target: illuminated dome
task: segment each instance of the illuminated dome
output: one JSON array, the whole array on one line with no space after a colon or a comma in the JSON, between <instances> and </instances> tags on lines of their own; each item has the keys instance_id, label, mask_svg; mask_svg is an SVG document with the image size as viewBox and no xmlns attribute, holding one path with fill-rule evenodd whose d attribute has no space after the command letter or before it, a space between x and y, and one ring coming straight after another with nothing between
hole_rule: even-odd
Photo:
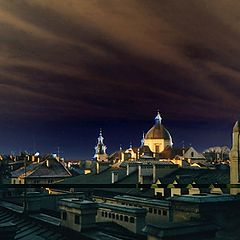
<instances>
[{"instance_id":1,"label":"illuminated dome","mask_svg":"<svg viewBox=\"0 0 240 240\"><path fill-rule=\"evenodd\" d=\"M171 143L172 141L172 139L170 133L168 131L161 123L162 118L161 117L158 111L156 118L155 116L155 125L146 133L145 138L146 139L159 139L170 140Z\"/></svg>"}]
</instances>

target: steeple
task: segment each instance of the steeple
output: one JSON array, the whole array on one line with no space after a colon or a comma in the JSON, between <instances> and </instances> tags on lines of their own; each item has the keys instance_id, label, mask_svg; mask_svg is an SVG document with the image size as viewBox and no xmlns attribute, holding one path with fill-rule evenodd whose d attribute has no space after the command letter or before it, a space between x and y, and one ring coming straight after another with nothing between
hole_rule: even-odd
<instances>
[{"instance_id":1,"label":"steeple","mask_svg":"<svg viewBox=\"0 0 240 240\"><path fill-rule=\"evenodd\" d=\"M98 139L98 144L100 144L104 145L103 141L104 139L102 135L102 129L100 129L100 131Z\"/></svg>"},{"instance_id":2,"label":"steeple","mask_svg":"<svg viewBox=\"0 0 240 240\"><path fill-rule=\"evenodd\" d=\"M107 148L103 141L104 139L102 133L102 129L100 129L99 137L98 138L97 145L95 147L95 153L94 158L96 158L98 160L105 161L107 160L107 156L106 151Z\"/></svg>"},{"instance_id":3,"label":"steeple","mask_svg":"<svg viewBox=\"0 0 240 240\"><path fill-rule=\"evenodd\" d=\"M162 118L159 112L159 111L158 109L157 114L155 118L155 125L160 125L161 124Z\"/></svg>"}]
</instances>

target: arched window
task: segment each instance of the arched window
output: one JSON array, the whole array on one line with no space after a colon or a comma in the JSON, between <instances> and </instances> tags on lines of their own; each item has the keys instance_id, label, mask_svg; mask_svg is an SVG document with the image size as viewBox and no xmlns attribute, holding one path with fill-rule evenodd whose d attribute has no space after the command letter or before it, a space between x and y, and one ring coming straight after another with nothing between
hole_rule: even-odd
<instances>
[{"instance_id":1,"label":"arched window","mask_svg":"<svg viewBox=\"0 0 240 240\"><path fill-rule=\"evenodd\" d=\"M124 221L127 222L129 221L128 216L124 216Z\"/></svg>"}]
</instances>

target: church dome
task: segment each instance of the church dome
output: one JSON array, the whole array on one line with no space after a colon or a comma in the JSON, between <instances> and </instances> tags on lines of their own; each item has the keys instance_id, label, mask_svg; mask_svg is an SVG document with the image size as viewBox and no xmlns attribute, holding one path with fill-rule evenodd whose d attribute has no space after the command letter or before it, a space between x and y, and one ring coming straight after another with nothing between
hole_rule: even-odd
<instances>
[{"instance_id":1,"label":"church dome","mask_svg":"<svg viewBox=\"0 0 240 240\"><path fill-rule=\"evenodd\" d=\"M145 138L146 139L161 139L173 141L172 140L170 133L168 131L161 123L162 118L161 117L159 113L159 111L155 119L155 125L146 133Z\"/></svg>"}]
</instances>

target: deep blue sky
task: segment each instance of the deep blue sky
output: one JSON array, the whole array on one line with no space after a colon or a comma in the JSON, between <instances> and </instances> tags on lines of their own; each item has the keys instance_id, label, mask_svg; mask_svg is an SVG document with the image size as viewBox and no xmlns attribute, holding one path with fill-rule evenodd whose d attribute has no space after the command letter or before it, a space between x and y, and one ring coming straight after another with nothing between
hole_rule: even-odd
<instances>
[{"instance_id":1,"label":"deep blue sky","mask_svg":"<svg viewBox=\"0 0 240 240\"><path fill-rule=\"evenodd\" d=\"M6 153L13 151L17 153L21 150L26 150L30 152L39 151L42 153L56 152L59 145L61 154L67 159L90 159L93 155L95 146L99 132L99 128L103 128L103 133L108 150L108 154L118 149L120 144L126 149L132 141L134 146L139 146L143 130L146 132L153 124L153 118L148 121L116 121L112 120L106 121L84 121L54 122L42 124L43 123L22 123L21 125L9 122L2 125L0 129L2 136L0 142L0 151ZM186 146L193 145L197 150L201 151L208 147L218 145L222 146L224 145L231 146L231 133L232 123L215 122L209 123L203 122L171 121L163 118L163 123L170 132L173 138L174 146L181 147L184 140Z\"/></svg>"},{"instance_id":2,"label":"deep blue sky","mask_svg":"<svg viewBox=\"0 0 240 240\"><path fill-rule=\"evenodd\" d=\"M45 153L55 151L59 145L67 158L91 158L100 126L104 131L104 136L110 152L118 148L120 143L125 147L131 140L135 146L139 144L142 133L151 127L157 108L163 116L163 122L172 134L175 145L179 146L184 139L186 145L191 143L200 150L213 145L230 145L232 126L239 116L240 68L240 0L203 0L199 1L187 0L153 0L149 1L141 0L33 0L10 1L0 1L0 127L1 137L0 152L6 153L12 150L17 151L27 149L31 151L35 148Z\"/></svg>"}]
</instances>

